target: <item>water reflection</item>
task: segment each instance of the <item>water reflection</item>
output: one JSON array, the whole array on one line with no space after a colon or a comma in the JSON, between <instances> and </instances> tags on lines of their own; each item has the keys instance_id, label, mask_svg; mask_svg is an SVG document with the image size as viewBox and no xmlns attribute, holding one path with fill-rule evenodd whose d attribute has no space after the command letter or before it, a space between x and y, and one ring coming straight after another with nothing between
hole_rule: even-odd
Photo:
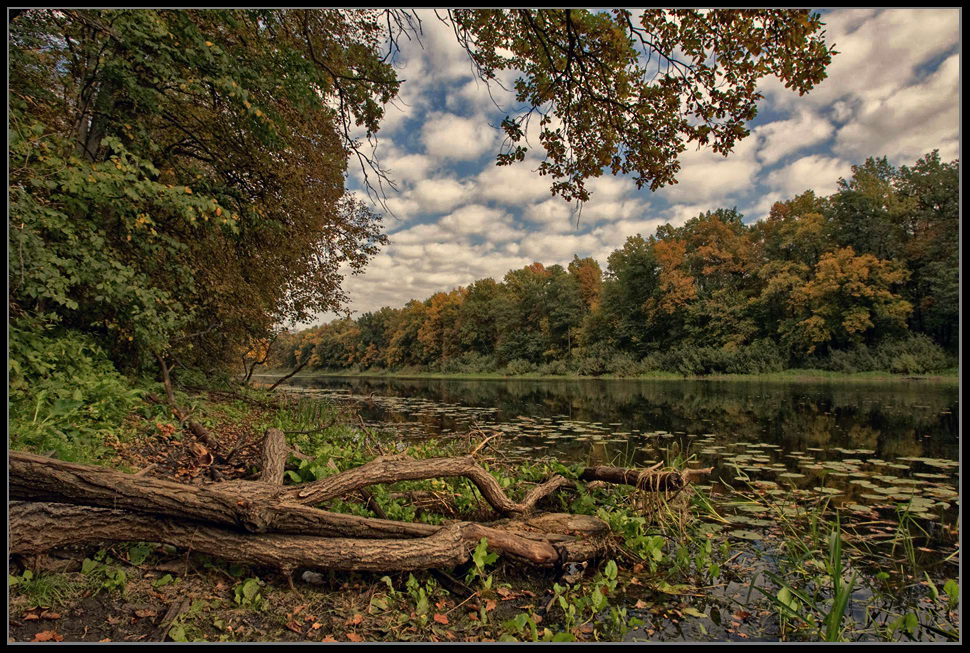
<instances>
[{"instance_id":1,"label":"water reflection","mask_svg":"<svg viewBox=\"0 0 970 653\"><path fill-rule=\"evenodd\" d=\"M483 420L483 413L459 410L463 408L492 408L488 422L509 423L522 416L550 420L554 424L573 422L607 426L603 434L618 436L663 432L676 436L712 434L720 445L736 442L758 442L778 445L785 452L817 448L872 449L876 458L889 459L906 456L958 459L958 388L912 382L896 384L776 383L713 381L672 381L572 380L568 381L393 379L321 377L293 379L291 385L373 398L363 404L364 418L407 423L416 417L430 433L454 431ZM568 447L569 437L560 437L555 449L564 454L572 450L584 459L589 446ZM391 406L374 401L373 397L400 398ZM428 411L428 402L457 410ZM567 429L553 435L569 435Z\"/></svg>"}]
</instances>

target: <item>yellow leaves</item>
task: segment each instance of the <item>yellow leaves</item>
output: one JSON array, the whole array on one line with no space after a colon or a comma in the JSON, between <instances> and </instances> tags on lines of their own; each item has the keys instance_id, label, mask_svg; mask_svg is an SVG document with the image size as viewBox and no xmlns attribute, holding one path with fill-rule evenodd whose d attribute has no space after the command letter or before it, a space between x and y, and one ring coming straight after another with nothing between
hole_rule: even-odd
<instances>
[{"instance_id":1,"label":"yellow leaves","mask_svg":"<svg viewBox=\"0 0 970 653\"><path fill-rule=\"evenodd\" d=\"M192 191L190 187L187 186L184 188L185 194L192 194Z\"/></svg>"},{"instance_id":2,"label":"yellow leaves","mask_svg":"<svg viewBox=\"0 0 970 653\"><path fill-rule=\"evenodd\" d=\"M247 101L244 101L244 105L247 109L251 108L251 104Z\"/></svg>"},{"instance_id":3,"label":"yellow leaves","mask_svg":"<svg viewBox=\"0 0 970 653\"><path fill-rule=\"evenodd\" d=\"M220 216L222 215L222 211L221 207L217 207L216 210L216 216Z\"/></svg>"},{"instance_id":4,"label":"yellow leaves","mask_svg":"<svg viewBox=\"0 0 970 653\"><path fill-rule=\"evenodd\" d=\"M206 41L205 44L208 47L213 47L213 43L209 41Z\"/></svg>"}]
</instances>

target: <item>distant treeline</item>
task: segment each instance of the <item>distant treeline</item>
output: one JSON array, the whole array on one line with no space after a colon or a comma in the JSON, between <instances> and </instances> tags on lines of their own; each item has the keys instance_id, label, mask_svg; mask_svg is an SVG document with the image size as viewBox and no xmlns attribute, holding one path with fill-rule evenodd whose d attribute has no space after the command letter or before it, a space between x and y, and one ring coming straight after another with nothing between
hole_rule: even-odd
<instances>
[{"instance_id":1,"label":"distant treeline","mask_svg":"<svg viewBox=\"0 0 970 653\"><path fill-rule=\"evenodd\" d=\"M686 374L774 372L797 366L848 372L878 370L917 374L954 366L959 330L959 162L943 163L935 151L909 167L894 168L884 159L869 159L829 197L818 197L811 191L773 206L767 219L746 225L736 209L705 212L678 228L663 224L652 237L632 236L608 257L605 273L594 259L577 257L566 267L536 263L507 273L501 283L489 278L395 308L388 307L296 333L284 333L273 346L271 364L293 368L308 359L309 369L359 369L420 370L452 373L637 374L656 370Z\"/></svg>"}]
</instances>

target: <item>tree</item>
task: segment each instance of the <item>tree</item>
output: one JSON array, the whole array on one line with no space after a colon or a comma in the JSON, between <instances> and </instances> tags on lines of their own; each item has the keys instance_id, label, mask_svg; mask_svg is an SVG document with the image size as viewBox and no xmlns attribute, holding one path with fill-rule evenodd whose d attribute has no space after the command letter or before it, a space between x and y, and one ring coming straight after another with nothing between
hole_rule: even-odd
<instances>
[{"instance_id":1,"label":"tree","mask_svg":"<svg viewBox=\"0 0 970 653\"><path fill-rule=\"evenodd\" d=\"M539 114L539 141L546 153L538 172L553 177L552 191L568 200L590 198L584 182L605 172L633 174L639 187L647 186L654 190L676 181L679 154L693 143L727 155L736 142L749 134L744 124L757 114L758 82L771 74L802 95L825 78L825 69L836 51L825 45L820 16L805 10L644 10L638 18L623 8L595 14L585 10L449 10L448 20L483 78L492 80L500 70L522 71L515 84L515 98L527 108L519 115L506 117L502 125L507 138L497 162L501 165L524 160L529 144L525 142L530 118Z\"/></svg>"},{"instance_id":2,"label":"tree","mask_svg":"<svg viewBox=\"0 0 970 653\"><path fill-rule=\"evenodd\" d=\"M658 286L659 267L653 246L638 234L628 237L623 247L609 254L606 276L603 287L601 310L593 313L597 317L587 324L586 343L604 340L617 347L643 355L649 351L651 340L648 331L647 303L651 300Z\"/></svg>"},{"instance_id":3,"label":"tree","mask_svg":"<svg viewBox=\"0 0 970 653\"><path fill-rule=\"evenodd\" d=\"M907 280L909 273L900 263L878 259L870 254L856 255L852 248L846 247L823 255L810 280L793 292L792 301L799 317L785 328L789 340L799 344L805 353L810 354L820 347L826 349L874 341L876 337L904 330L912 306L895 291Z\"/></svg>"},{"instance_id":4,"label":"tree","mask_svg":"<svg viewBox=\"0 0 970 653\"><path fill-rule=\"evenodd\" d=\"M911 327L932 334L935 340L952 351L958 346L960 259L959 236L960 228L959 189L959 161L943 163L935 151L922 158L911 168L904 166L900 169L897 184L898 192L912 201L912 207L905 228L909 238L904 247L905 258L912 275L908 287L908 296L914 307Z\"/></svg>"},{"instance_id":5,"label":"tree","mask_svg":"<svg viewBox=\"0 0 970 653\"><path fill-rule=\"evenodd\" d=\"M150 361L157 352L170 351L191 361L236 359L235 349L270 333L283 321L306 319L342 305L340 266L359 271L383 240L378 216L343 192L347 157L357 149L348 132L354 121L376 132L384 105L399 88L391 66L382 59L378 11L154 11L29 10L11 25L11 242L16 253L10 263L18 273L11 293L16 314L41 315L69 326L108 335L117 361Z\"/></svg>"},{"instance_id":6,"label":"tree","mask_svg":"<svg viewBox=\"0 0 970 653\"><path fill-rule=\"evenodd\" d=\"M487 356L493 356L498 335L497 330L496 303L503 290L492 278L479 279L469 286L467 295L459 310L459 339L464 350Z\"/></svg>"}]
</instances>

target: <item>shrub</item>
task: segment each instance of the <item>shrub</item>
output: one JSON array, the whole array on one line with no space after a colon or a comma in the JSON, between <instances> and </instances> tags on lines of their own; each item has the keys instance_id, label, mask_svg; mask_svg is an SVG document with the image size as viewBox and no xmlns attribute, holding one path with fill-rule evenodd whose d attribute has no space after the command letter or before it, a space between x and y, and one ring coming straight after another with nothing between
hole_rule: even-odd
<instances>
[{"instance_id":1,"label":"shrub","mask_svg":"<svg viewBox=\"0 0 970 653\"><path fill-rule=\"evenodd\" d=\"M590 376L597 376L611 372L611 363L613 359L619 352L614 348L604 343L599 342L581 349L580 354L577 359L577 368L580 374Z\"/></svg>"},{"instance_id":2,"label":"shrub","mask_svg":"<svg viewBox=\"0 0 970 653\"><path fill-rule=\"evenodd\" d=\"M122 422L142 394L131 387L127 379L121 375L91 336L67 329L54 329L44 325L11 325L9 339L9 420L11 448L44 453L52 452L63 460L94 461L103 454L105 436L118 434Z\"/></svg>"},{"instance_id":3,"label":"shrub","mask_svg":"<svg viewBox=\"0 0 970 653\"><path fill-rule=\"evenodd\" d=\"M492 357L476 352L466 352L458 356L450 358L441 363L440 369L443 373L458 374L471 374L486 373L495 371L495 363Z\"/></svg>"},{"instance_id":4,"label":"shrub","mask_svg":"<svg viewBox=\"0 0 970 653\"><path fill-rule=\"evenodd\" d=\"M577 372L575 364L571 361L565 360L553 360L542 365L538 368L538 372L543 375L552 376L566 376Z\"/></svg>"},{"instance_id":5,"label":"shrub","mask_svg":"<svg viewBox=\"0 0 970 653\"><path fill-rule=\"evenodd\" d=\"M925 335L913 333L905 337L886 340L871 348L861 344L851 349L831 351L827 356L812 361L812 365L820 368L843 373L882 371L904 374L921 374L945 369L954 364L942 348Z\"/></svg>"},{"instance_id":6,"label":"shrub","mask_svg":"<svg viewBox=\"0 0 970 653\"><path fill-rule=\"evenodd\" d=\"M505 374L512 376L527 374L532 373L536 371L536 366L528 361L521 359L514 359L507 364L505 368Z\"/></svg>"},{"instance_id":7,"label":"shrub","mask_svg":"<svg viewBox=\"0 0 970 653\"><path fill-rule=\"evenodd\" d=\"M621 376L635 376L639 371L640 367L636 359L630 354L626 352L617 352L610 357L607 367L609 373Z\"/></svg>"}]
</instances>

